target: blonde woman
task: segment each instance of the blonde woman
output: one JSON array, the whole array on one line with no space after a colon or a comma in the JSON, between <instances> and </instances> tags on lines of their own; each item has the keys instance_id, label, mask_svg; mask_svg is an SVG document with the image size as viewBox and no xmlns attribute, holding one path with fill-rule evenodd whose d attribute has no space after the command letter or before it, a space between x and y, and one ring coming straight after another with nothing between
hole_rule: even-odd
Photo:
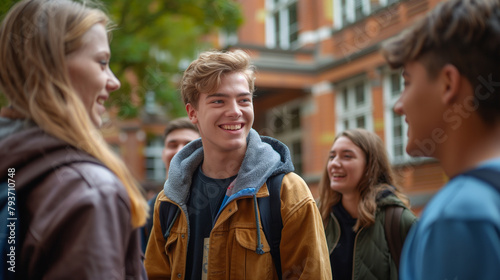
<instances>
[{"instance_id":1,"label":"blonde woman","mask_svg":"<svg viewBox=\"0 0 500 280\"><path fill-rule=\"evenodd\" d=\"M339 280L348 279L398 279L397 266L392 258L384 230L385 212L388 206L404 207L400 220L400 236L404 239L416 218L409 208L408 199L400 192L393 179L391 168L383 143L377 135L364 129L354 129L342 132L334 140L320 185L320 195L319 208L325 229L331 264L333 279Z\"/></svg>"},{"instance_id":2,"label":"blonde woman","mask_svg":"<svg viewBox=\"0 0 500 280\"><path fill-rule=\"evenodd\" d=\"M142 263L138 228L146 222L147 206L138 186L122 162L109 148L98 131L102 121L101 116L105 111L103 104L112 92L121 86L109 67L108 17L100 10L81 3L65 0L25 0L14 5L2 22L0 32L0 90L8 99L10 106L2 109L0 117L0 146L1 168L0 183L8 182L9 189L15 189L15 209L18 219L16 224L17 238L14 248L16 252L15 270L17 279L141 279L144 274Z\"/></svg>"}]
</instances>

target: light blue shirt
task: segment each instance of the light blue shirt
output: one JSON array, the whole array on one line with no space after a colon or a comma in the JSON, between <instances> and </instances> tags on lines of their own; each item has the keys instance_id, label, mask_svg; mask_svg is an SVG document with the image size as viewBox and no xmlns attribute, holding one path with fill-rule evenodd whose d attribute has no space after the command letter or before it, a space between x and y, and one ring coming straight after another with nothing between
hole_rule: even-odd
<instances>
[{"instance_id":1,"label":"light blue shirt","mask_svg":"<svg viewBox=\"0 0 500 280\"><path fill-rule=\"evenodd\" d=\"M438 192L425 208L420 220L410 231L403 248L400 269L400 278L404 280L460 280L471 279L475 280L500 279L500 191L480 180L466 175L459 175L454 178ZM482 167L489 167L500 170L500 159L495 159L481 164Z\"/></svg>"}]
</instances>

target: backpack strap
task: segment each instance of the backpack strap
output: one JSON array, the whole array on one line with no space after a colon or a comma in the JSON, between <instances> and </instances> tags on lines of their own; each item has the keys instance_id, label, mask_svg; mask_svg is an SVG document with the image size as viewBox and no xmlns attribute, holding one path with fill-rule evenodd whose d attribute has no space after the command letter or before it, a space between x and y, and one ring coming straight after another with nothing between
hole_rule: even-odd
<instances>
[{"instance_id":1,"label":"backpack strap","mask_svg":"<svg viewBox=\"0 0 500 280\"><path fill-rule=\"evenodd\" d=\"M281 200L280 195L282 180L285 174L283 173L269 177L266 183L270 194L268 197L264 197L258 198L259 209L264 233L271 247L271 255L273 259L278 277L281 280L282 276L280 252L281 232L283 227L283 223L281 217ZM169 237L170 231L180 212L180 208L169 202L162 201L160 205L159 216L162 231L165 241Z\"/></svg>"},{"instance_id":2,"label":"backpack strap","mask_svg":"<svg viewBox=\"0 0 500 280\"><path fill-rule=\"evenodd\" d=\"M481 168L477 169L474 169L466 172L461 175L466 175L475 177L483 181L484 181L496 189L496 190L500 192L500 171L490 168Z\"/></svg>"},{"instance_id":3,"label":"backpack strap","mask_svg":"<svg viewBox=\"0 0 500 280\"><path fill-rule=\"evenodd\" d=\"M159 217L162 231L165 241L168 239L171 229L176 220L179 215L180 211L181 211L179 207L178 207L172 203L164 201L161 201L160 206L159 213Z\"/></svg>"},{"instance_id":4,"label":"backpack strap","mask_svg":"<svg viewBox=\"0 0 500 280\"><path fill-rule=\"evenodd\" d=\"M389 206L385 208L385 234L391 255L395 263L398 270L399 270L399 265L401 253L403 245L403 240L401 236L400 227L400 222L402 214L404 208L400 206Z\"/></svg>"},{"instance_id":5,"label":"backpack strap","mask_svg":"<svg viewBox=\"0 0 500 280\"><path fill-rule=\"evenodd\" d=\"M266 183L269 191L269 196L258 198L259 209L264 233L269 243L271 250L271 255L275 264L276 271L278 275L278 279L282 279L281 261L280 254L280 250L281 234L283 226L281 215L281 200L280 195L282 180L285 174L283 173L269 177Z\"/></svg>"}]
</instances>

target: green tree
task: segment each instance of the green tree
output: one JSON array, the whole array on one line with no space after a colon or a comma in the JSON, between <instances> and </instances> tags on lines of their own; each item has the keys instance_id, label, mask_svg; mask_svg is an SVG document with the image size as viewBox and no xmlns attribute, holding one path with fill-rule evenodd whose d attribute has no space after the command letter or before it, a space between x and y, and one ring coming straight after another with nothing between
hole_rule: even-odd
<instances>
[{"instance_id":1,"label":"green tree","mask_svg":"<svg viewBox=\"0 0 500 280\"><path fill-rule=\"evenodd\" d=\"M109 102L111 106L117 106L121 117L136 117L144 104L147 92L154 92L155 102L168 112L167 115L175 117L184 113L184 107L177 89L177 84L182 74L182 66L194 58L199 51L212 48L210 41L206 39L208 35L216 35L218 31L233 32L240 26L243 20L239 4L232 0L101 0L112 20L116 25L112 33L111 48L112 55L111 62L111 68L122 83L122 87L111 95ZM2 0L0 12L3 16L16 0ZM129 83L129 76L133 76L137 83ZM131 92L136 93L134 101Z\"/></svg>"}]
</instances>

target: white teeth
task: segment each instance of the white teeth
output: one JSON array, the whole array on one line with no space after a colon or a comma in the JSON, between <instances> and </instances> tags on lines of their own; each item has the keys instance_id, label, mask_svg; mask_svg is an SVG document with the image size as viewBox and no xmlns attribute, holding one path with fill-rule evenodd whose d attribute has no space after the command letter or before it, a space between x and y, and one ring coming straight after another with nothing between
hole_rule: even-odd
<instances>
[{"instance_id":1,"label":"white teeth","mask_svg":"<svg viewBox=\"0 0 500 280\"><path fill-rule=\"evenodd\" d=\"M241 124L236 124L238 125L222 125L222 128L228 130L237 130L241 129Z\"/></svg>"},{"instance_id":2,"label":"white teeth","mask_svg":"<svg viewBox=\"0 0 500 280\"><path fill-rule=\"evenodd\" d=\"M104 99L99 99L101 98L97 99L97 103L101 105L105 104L104 103Z\"/></svg>"}]
</instances>

